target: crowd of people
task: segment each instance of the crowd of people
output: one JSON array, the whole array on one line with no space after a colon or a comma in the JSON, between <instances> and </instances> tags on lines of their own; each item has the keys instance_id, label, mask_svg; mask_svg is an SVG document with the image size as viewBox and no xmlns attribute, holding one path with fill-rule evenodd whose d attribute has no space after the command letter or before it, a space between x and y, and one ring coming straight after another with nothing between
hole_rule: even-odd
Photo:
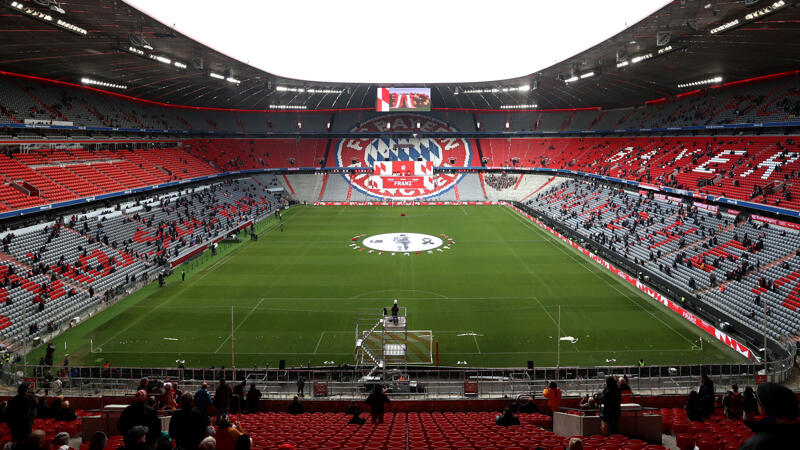
<instances>
[{"instance_id":1,"label":"crowd of people","mask_svg":"<svg viewBox=\"0 0 800 450\"><path fill-rule=\"evenodd\" d=\"M168 450L172 448L188 450L251 450L252 440L236 416L260 411L261 392L252 383L247 391L246 382L232 383L220 378L212 395L205 381L194 393L181 391L175 381L142 378L130 403L119 416L117 431L124 437L122 450ZM699 387L688 395L685 406L689 420L703 421L715 414L719 404L726 419L745 422L755 433L740 446L745 450L791 448L800 432L797 397L789 388L770 382L762 383L755 390L748 386L742 394L734 383L720 398L716 395L713 380L706 374L702 374ZM12 440L5 450L42 450L49 449L68 450L70 435L58 433L50 443L46 442L44 432L34 429L34 418L48 417L67 422L75 420L77 416L63 396L48 400L43 396L36 396L26 381L19 385L17 395L5 404L0 404L0 413L9 426ZM607 376L601 391L593 395L585 395L577 406L587 414L599 415L604 435L620 434L619 423L623 401L632 393L627 377ZM535 412L537 408L532 396L518 399L505 408L495 421L499 427L521 426L517 414ZM386 406L390 402L385 386L377 383L364 402L369 408L371 423L382 424ZM555 381L549 383L542 393L549 415L562 409L564 393ZM351 401L346 410L350 424L361 425L366 422L359 403ZM109 440L103 432L96 432L89 444L89 450L104 450ZM296 395L285 410L290 414L305 414L305 408ZM568 449L582 449L583 443L580 438L570 439ZM171 415L168 429L161 429L163 415Z\"/></svg>"},{"instance_id":2,"label":"crowd of people","mask_svg":"<svg viewBox=\"0 0 800 450\"><path fill-rule=\"evenodd\" d=\"M513 187L517 182L519 178L518 176L514 176L503 173L498 174L489 174L484 177L485 182L491 187L497 190L504 190Z\"/></svg>"}]
</instances>

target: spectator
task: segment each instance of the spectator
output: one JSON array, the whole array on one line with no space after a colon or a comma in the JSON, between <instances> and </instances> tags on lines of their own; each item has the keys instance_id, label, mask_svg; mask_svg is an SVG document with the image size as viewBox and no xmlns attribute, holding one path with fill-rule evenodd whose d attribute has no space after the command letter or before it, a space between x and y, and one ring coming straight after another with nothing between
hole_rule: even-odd
<instances>
[{"instance_id":1,"label":"spectator","mask_svg":"<svg viewBox=\"0 0 800 450\"><path fill-rule=\"evenodd\" d=\"M108 442L108 437L104 432L100 431L95 431L95 433L93 434L88 446L88 450L104 450Z\"/></svg>"},{"instance_id":2,"label":"spectator","mask_svg":"<svg viewBox=\"0 0 800 450\"><path fill-rule=\"evenodd\" d=\"M362 425L366 422L366 418L360 418L361 410L357 403L351 400L350 404L345 411L347 415L351 415L353 416L347 424L353 424Z\"/></svg>"},{"instance_id":3,"label":"spectator","mask_svg":"<svg viewBox=\"0 0 800 450\"><path fill-rule=\"evenodd\" d=\"M194 402L199 411L207 418L209 408L213 405L213 402L210 395L208 391L208 384L202 381L200 389L197 390L194 396Z\"/></svg>"},{"instance_id":4,"label":"spectator","mask_svg":"<svg viewBox=\"0 0 800 450\"><path fill-rule=\"evenodd\" d=\"M509 426L520 425L520 421L513 413L510 407L506 407L501 415L496 416L495 424L502 426L507 427Z\"/></svg>"},{"instance_id":5,"label":"spectator","mask_svg":"<svg viewBox=\"0 0 800 450\"><path fill-rule=\"evenodd\" d=\"M237 439L245 434L239 422L231 423L228 415L221 415L217 421L217 430L215 434L216 444L218 450L235 450Z\"/></svg>"},{"instance_id":6,"label":"spectator","mask_svg":"<svg viewBox=\"0 0 800 450\"><path fill-rule=\"evenodd\" d=\"M366 402L371 408L371 417L372 423L383 423L385 407L385 404L390 402L389 398L384 393L381 385L377 384L374 387L373 391L366 400Z\"/></svg>"},{"instance_id":7,"label":"spectator","mask_svg":"<svg viewBox=\"0 0 800 450\"><path fill-rule=\"evenodd\" d=\"M21 448L24 450L49 450L48 448L45 431L41 430L37 430L32 432L26 437L22 443Z\"/></svg>"},{"instance_id":8,"label":"spectator","mask_svg":"<svg viewBox=\"0 0 800 450\"><path fill-rule=\"evenodd\" d=\"M758 403L753 390L752 387L749 386L745 388L743 402L744 420L749 421L753 420L758 413Z\"/></svg>"},{"instance_id":9,"label":"spectator","mask_svg":"<svg viewBox=\"0 0 800 450\"><path fill-rule=\"evenodd\" d=\"M770 382L759 385L757 389L759 413L765 417L760 421L746 423L756 434L744 442L740 448L742 450L780 449L797 448L798 438L800 434L800 424L797 420L798 408L798 401L794 394L789 388Z\"/></svg>"},{"instance_id":10,"label":"spectator","mask_svg":"<svg viewBox=\"0 0 800 450\"><path fill-rule=\"evenodd\" d=\"M50 415L57 421L69 422L77 419L77 415L75 413L70 407L69 402L64 400L62 395L54 399L50 408Z\"/></svg>"},{"instance_id":11,"label":"spectator","mask_svg":"<svg viewBox=\"0 0 800 450\"><path fill-rule=\"evenodd\" d=\"M68 433L64 432L59 432L53 439L52 446L52 450L69 450L70 448L69 443L70 437Z\"/></svg>"},{"instance_id":12,"label":"spectator","mask_svg":"<svg viewBox=\"0 0 800 450\"><path fill-rule=\"evenodd\" d=\"M605 427L607 434L612 435L618 433L618 423L621 413L621 394L616 380L611 376L606 377L606 388L600 393L599 397L601 404L601 417L602 423Z\"/></svg>"},{"instance_id":13,"label":"spectator","mask_svg":"<svg viewBox=\"0 0 800 450\"><path fill-rule=\"evenodd\" d=\"M219 416L228 412L232 395L232 391L230 385L227 384L223 377L219 382L218 386L215 393L214 400L216 415Z\"/></svg>"},{"instance_id":14,"label":"spectator","mask_svg":"<svg viewBox=\"0 0 800 450\"><path fill-rule=\"evenodd\" d=\"M208 436L203 439L198 447L199 449L200 450L216 450L216 440L213 436Z\"/></svg>"},{"instance_id":15,"label":"spectator","mask_svg":"<svg viewBox=\"0 0 800 450\"><path fill-rule=\"evenodd\" d=\"M737 420L742 420L742 415L744 403L744 399L742 395L739 391L738 385L733 384L730 390L725 393L722 400L725 415L728 419Z\"/></svg>"},{"instance_id":16,"label":"spectator","mask_svg":"<svg viewBox=\"0 0 800 450\"><path fill-rule=\"evenodd\" d=\"M684 409L686 410L688 419L692 421L702 421L703 417L702 410L698 393L693 389L689 394L689 395L685 404Z\"/></svg>"},{"instance_id":17,"label":"spectator","mask_svg":"<svg viewBox=\"0 0 800 450\"><path fill-rule=\"evenodd\" d=\"M252 445L252 440L247 433L239 436L236 441L234 450L250 450Z\"/></svg>"},{"instance_id":18,"label":"spectator","mask_svg":"<svg viewBox=\"0 0 800 450\"><path fill-rule=\"evenodd\" d=\"M585 410L594 410L598 409L597 396L596 394L591 396L587 393L581 400L579 404L579 408Z\"/></svg>"},{"instance_id":19,"label":"spectator","mask_svg":"<svg viewBox=\"0 0 800 450\"><path fill-rule=\"evenodd\" d=\"M551 381L548 386L548 387L543 390L543 397L547 399L547 404L550 410L550 416L554 412L560 407L561 403L562 395L562 391L557 387L557 383Z\"/></svg>"},{"instance_id":20,"label":"spectator","mask_svg":"<svg viewBox=\"0 0 800 450\"><path fill-rule=\"evenodd\" d=\"M701 385L698 392L701 406L701 411L704 418L711 416L714 410L714 385L706 373L701 374Z\"/></svg>"},{"instance_id":21,"label":"spectator","mask_svg":"<svg viewBox=\"0 0 800 450\"><path fill-rule=\"evenodd\" d=\"M139 426L147 430L146 442L150 447L154 446L161 432L161 423L154 408L145 404L148 397L145 391L141 390L136 393L131 404L124 409L119 418L117 425L118 431L127 438L130 430L135 427ZM130 444L126 440L126 447ZM137 441L131 441L134 445ZM137 433L142 430L138 429Z\"/></svg>"},{"instance_id":22,"label":"spectator","mask_svg":"<svg viewBox=\"0 0 800 450\"><path fill-rule=\"evenodd\" d=\"M582 439L577 437L572 437L569 441L567 449L570 450L582 450L584 449L584 445Z\"/></svg>"},{"instance_id":23,"label":"spectator","mask_svg":"<svg viewBox=\"0 0 800 450\"><path fill-rule=\"evenodd\" d=\"M36 408L37 402L32 391L29 391L29 383L23 382L18 387L17 395L9 401L7 409L7 417L8 425L11 431L11 437L13 441L20 442L30 435L32 430L34 419L36 416Z\"/></svg>"},{"instance_id":24,"label":"spectator","mask_svg":"<svg viewBox=\"0 0 800 450\"><path fill-rule=\"evenodd\" d=\"M244 390L246 386L246 382L244 379L242 382L235 385L233 389L233 394L231 404L231 412L236 413L241 413L243 406L244 399L245 395Z\"/></svg>"},{"instance_id":25,"label":"spectator","mask_svg":"<svg viewBox=\"0 0 800 450\"><path fill-rule=\"evenodd\" d=\"M176 446L184 450L196 450L206 433L206 428L208 425L208 420L197 408L193 408L192 401L192 395L189 393L184 393L180 399L180 409L174 412L171 418L169 426L169 435L176 441Z\"/></svg>"},{"instance_id":26,"label":"spectator","mask_svg":"<svg viewBox=\"0 0 800 450\"><path fill-rule=\"evenodd\" d=\"M256 384L252 383L246 395L245 410L246 413L252 413L260 411L259 403L262 393L256 388Z\"/></svg>"},{"instance_id":27,"label":"spectator","mask_svg":"<svg viewBox=\"0 0 800 450\"><path fill-rule=\"evenodd\" d=\"M151 434L151 430L146 426L140 425L136 425L128 429L124 435L124 445L120 450L151 450L153 447L147 444L147 440Z\"/></svg>"},{"instance_id":28,"label":"spectator","mask_svg":"<svg viewBox=\"0 0 800 450\"><path fill-rule=\"evenodd\" d=\"M304 408L302 404L300 402L298 397L294 395L293 401L289 404L288 409L288 413L294 415L300 414L304 413Z\"/></svg>"},{"instance_id":29,"label":"spectator","mask_svg":"<svg viewBox=\"0 0 800 450\"><path fill-rule=\"evenodd\" d=\"M304 391L305 379L303 376L299 376L299 377L296 384L297 384L297 395L300 397L304 397Z\"/></svg>"},{"instance_id":30,"label":"spectator","mask_svg":"<svg viewBox=\"0 0 800 450\"><path fill-rule=\"evenodd\" d=\"M173 410L177 408L177 405L175 397L175 391L172 386L172 383L166 382L164 385L164 391L160 398L159 402L162 409Z\"/></svg>"}]
</instances>

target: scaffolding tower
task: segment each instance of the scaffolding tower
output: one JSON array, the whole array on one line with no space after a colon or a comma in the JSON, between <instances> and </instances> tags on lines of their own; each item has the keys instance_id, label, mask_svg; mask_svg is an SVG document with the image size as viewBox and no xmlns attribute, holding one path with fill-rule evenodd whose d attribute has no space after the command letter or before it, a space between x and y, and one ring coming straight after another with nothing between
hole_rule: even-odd
<instances>
[{"instance_id":1,"label":"scaffolding tower","mask_svg":"<svg viewBox=\"0 0 800 450\"><path fill-rule=\"evenodd\" d=\"M407 373L408 354L407 308L401 307L396 319L385 309L360 309L357 314L355 326L355 361L356 371L365 367L371 367L370 371L365 378L373 380L383 380L390 367L401 368Z\"/></svg>"}]
</instances>

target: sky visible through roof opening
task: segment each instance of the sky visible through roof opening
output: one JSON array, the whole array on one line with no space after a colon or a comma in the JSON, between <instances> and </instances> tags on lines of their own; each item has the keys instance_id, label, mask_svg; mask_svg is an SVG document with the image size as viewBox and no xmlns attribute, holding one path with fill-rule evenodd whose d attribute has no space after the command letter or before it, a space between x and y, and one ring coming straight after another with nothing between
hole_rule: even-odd
<instances>
[{"instance_id":1,"label":"sky visible through roof opening","mask_svg":"<svg viewBox=\"0 0 800 450\"><path fill-rule=\"evenodd\" d=\"M575 55L609 38L670 3L664 0L563 0L495 1L407 0L400 2L353 0L329 1L296 0L291 1L241 0L127 0L128 4L197 41L238 60L275 75L309 81L388 84L397 83L463 83L493 81L529 75ZM158 38L149 43L158 51Z\"/></svg>"}]
</instances>

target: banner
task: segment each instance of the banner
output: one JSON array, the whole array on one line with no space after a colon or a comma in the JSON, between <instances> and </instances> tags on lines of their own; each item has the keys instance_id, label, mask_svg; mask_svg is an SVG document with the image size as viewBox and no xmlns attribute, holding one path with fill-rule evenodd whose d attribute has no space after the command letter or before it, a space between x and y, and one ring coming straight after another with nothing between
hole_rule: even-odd
<instances>
[{"instance_id":1,"label":"banner","mask_svg":"<svg viewBox=\"0 0 800 450\"><path fill-rule=\"evenodd\" d=\"M433 189L433 182L432 177L417 177L395 176L385 176L383 177L372 177L373 179L369 182L374 182L376 188L381 189Z\"/></svg>"},{"instance_id":2,"label":"banner","mask_svg":"<svg viewBox=\"0 0 800 450\"><path fill-rule=\"evenodd\" d=\"M24 124L29 125L46 125L69 126L73 126L74 123L70 121L48 120L40 119L24 119Z\"/></svg>"},{"instance_id":3,"label":"banner","mask_svg":"<svg viewBox=\"0 0 800 450\"><path fill-rule=\"evenodd\" d=\"M701 209L702 209L715 213L719 210L718 206L712 205L710 205L696 201L693 203L696 208Z\"/></svg>"},{"instance_id":4,"label":"banner","mask_svg":"<svg viewBox=\"0 0 800 450\"><path fill-rule=\"evenodd\" d=\"M780 226L797 230L800 230L800 224L795 223L777 219L775 219L758 215L751 215L752 219L756 221L767 223Z\"/></svg>"},{"instance_id":5,"label":"banner","mask_svg":"<svg viewBox=\"0 0 800 450\"><path fill-rule=\"evenodd\" d=\"M405 176L416 176L433 175L433 161L382 161L374 163L374 175L383 176L390 176L394 175Z\"/></svg>"}]
</instances>

